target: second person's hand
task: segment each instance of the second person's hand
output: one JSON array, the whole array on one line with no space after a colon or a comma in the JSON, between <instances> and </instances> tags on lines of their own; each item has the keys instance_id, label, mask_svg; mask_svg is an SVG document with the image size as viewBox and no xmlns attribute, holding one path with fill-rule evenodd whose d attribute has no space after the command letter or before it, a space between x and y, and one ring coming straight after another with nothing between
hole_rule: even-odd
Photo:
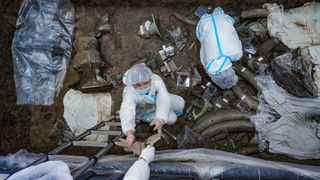
<instances>
[{"instance_id":1,"label":"second person's hand","mask_svg":"<svg viewBox=\"0 0 320 180\"><path fill-rule=\"evenodd\" d=\"M156 131L157 130L160 135L162 132L162 127L164 124L164 120L160 118L155 118L154 121L153 120L150 124L150 126L155 126L153 130L154 131Z\"/></svg>"}]
</instances>

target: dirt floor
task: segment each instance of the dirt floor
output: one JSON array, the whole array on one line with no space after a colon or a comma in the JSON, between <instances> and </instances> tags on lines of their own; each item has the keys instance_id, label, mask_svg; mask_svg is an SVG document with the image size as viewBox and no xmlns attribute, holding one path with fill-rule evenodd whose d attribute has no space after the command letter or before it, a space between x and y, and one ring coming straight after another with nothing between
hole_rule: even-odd
<instances>
[{"instance_id":1,"label":"dirt floor","mask_svg":"<svg viewBox=\"0 0 320 180\"><path fill-rule=\"evenodd\" d=\"M186 35L187 40L185 48L174 57L177 67L182 66L181 71L190 71L192 66L200 64L198 45L195 34L195 27L186 25L176 19L172 14L175 11L194 19L197 20L192 14L199 5L199 1L194 1L182 0L178 2L173 0L145 1L116 1L92 0L90 1L78 1L75 3L76 13L75 17L76 22L75 39L85 36L95 36L97 26L101 17L108 13L111 15L111 23L114 27L113 33L104 33L98 40L100 44L100 50L103 59L107 65L103 72L110 72L114 74L123 73L134 63L140 58L154 59L159 63L161 60L158 52L164 44L173 43L167 30L176 27L181 27ZM73 69L73 60L71 60L63 88L55 100L55 104L51 106L20 106L16 105L15 89L13 77L13 67L11 51L11 43L15 27L15 21L19 6L19 0L11 1L7 0L2 2L0 6L0 13L4 14L1 27L1 37L4 41L1 45L0 53L5 65L1 66L0 99L0 130L3 134L0 139L0 154L6 154L10 152L14 152L22 148L35 152L46 152L50 150L58 144L70 138L70 134L66 133L67 127L63 117L63 101L64 94L69 90L68 85L73 83L76 73ZM260 7L264 1L259 0L257 1L217 1L212 5L223 7L227 13L238 14L244 9ZM163 41L157 36L153 36L149 39L143 39L137 36L138 27L147 20L151 20L151 14L154 14L159 23L161 32L164 37ZM170 77L163 77L170 93L178 94L184 97L188 106L194 97L191 94L191 89L176 87L176 79L172 80ZM118 88L115 88L110 91L114 101L113 112L117 111L120 107L123 85ZM290 161L320 165L318 161L303 161L293 160L284 156L271 156L265 153L256 156L266 159ZM286 8L296 7L301 5L305 2L300 0L293 1L277 1L284 4ZM183 124L191 125L192 123L180 118L178 123L173 129L177 135ZM164 147L168 148L174 148L175 144L171 142ZM160 75L161 74L157 68L154 72ZM195 41L195 47L188 49ZM201 1L207 3L211 1ZM145 126L140 129L146 128Z\"/></svg>"}]
</instances>

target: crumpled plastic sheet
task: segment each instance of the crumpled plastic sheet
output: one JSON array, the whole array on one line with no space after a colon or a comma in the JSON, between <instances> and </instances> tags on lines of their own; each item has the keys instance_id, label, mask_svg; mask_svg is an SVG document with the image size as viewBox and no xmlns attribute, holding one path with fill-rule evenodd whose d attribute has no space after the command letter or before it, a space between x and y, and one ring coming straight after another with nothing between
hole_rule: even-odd
<instances>
[{"instance_id":1,"label":"crumpled plastic sheet","mask_svg":"<svg viewBox=\"0 0 320 180\"><path fill-rule=\"evenodd\" d=\"M197 133L192 131L189 127L185 126L183 130L179 134L177 137L177 142L179 150L180 149L187 149L204 147L207 148L214 148L214 142L209 139L208 139Z\"/></svg>"},{"instance_id":2,"label":"crumpled plastic sheet","mask_svg":"<svg viewBox=\"0 0 320 180\"><path fill-rule=\"evenodd\" d=\"M319 132L316 131L320 124L315 121L306 120L305 118L319 116L320 112L319 103L320 105L320 98L298 97L292 95L277 85L270 74L263 75L260 75L256 77L258 84L262 91L259 97L260 104L259 105L259 112L250 118L255 125L259 138L259 147L260 151L269 151L275 153L285 154L298 159L308 159L319 158L319 151L317 148L319 140ZM305 139L309 139L311 141L305 141ZM299 132L298 135L294 133Z\"/></svg>"},{"instance_id":3,"label":"crumpled plastic sheet","mask_svg":"<svg viewBox=\"0 0 320 180\"><path fill-rule=\"evenodd\" d=\"M320 137L317 131L320 127L320 121L312 120L307 117L300 116L298 113L291 113L284 115L278 120L276 122L265 124L261 130L264 137L269 143L269 152L274 153L280 154L284 154L298 159L320 159Z\"/></svg>"},{"instance_id":4,"label":"crumpled plastic sheet","mask_svg":"<svg viewBox=\"0 0 320 180\"><path fill-rule=\"evenodd\" d=\"M238 32L240 39L241 40L244 51L250 54L255 54L257 50L252 43L252 41L253 41L255 37L253 31L247 27L243 26L239 28L238 28L237 32Z\"/></svg>"},{"instance_id":5,"label":"crumpled plastic sheet","mask_svg":"<svg viewBox=\"0 0 320 180\"><path fill-rule=\"evenodd\" d=\"M171 31L172 30L168 30L168 31L175 43L178 48L178 49L182 48L182 47L186 42L187 40L183 34L183 32L180 27L178 27L174 29Z\"/></svg>"},{"instance_id":6,"label":"crumpled plastic sheet","mask_svg":"<svg viewBox=\"0 0 320 180\"><path fill-rule=\"evenodd\" d=\"M318 88L319 89L320 89L320 45L316 45L318 46L309 46L311 47L301 49L301 55L303 59L310 59L314 66L313 69L313 78L314 82ZM319 90L318 92L320 94Z\"/></svg>"},{"instance_id":7,"label":"crumpled plastic sheet","mask_svg":"<svg viewBox=\"0 0 320 180\"><path fill-rule=\"evenodd\" d=\"M320 13L320 3L316 1L311 2L306 2L303 6L287 10L283 10L283 5L278 5L274 3L267 3L262 6L268 9L269 13L267 20L267 25L268 31L270 36L278 39L282 41L282 43L289 47L291 49L302 48L306 47L320 44L320 38L319 34L320 30L320 23L319 19Z\"/></svg>"},{"instance_id":8,"label":"crumpled plastic sheet","mask_svg":"<svg viewBox=\"0 0 320 180\"><path fill-rule=\"evenodd\" d=\"M74 6L67 0L23 0L18 15L15 34L13 39L12 48L14 67L14 76L16 88L17 100L17 104L51 105L54 101L54 98L58 93L63 84L72 49L72 42L74 26Z\"/></svg>"},{"instance_id":9,"label":"crumpled plastic sheet","mask_svg":"<svg viewBox=\"0 0 320 180\"><path fill-rule=\"evenodd\" d=\"M304 64L300 55L300 51L296 50L295 51L286 53L282 55L277 57L272 61L271 66L273 73L273 77L277 84L284 88L290 93L297 96L302 97L316 97L318 94L318 90L316 86L313 81L311 73L307 68L305 64Z\"/></svg>"},{"instance_id":10,"label":"crumpled plastic sheet","mask_svg":"<svg viewBox=\"0 0 320 180\"><path fill-rule=\"evenodd\" d=\"M290 94L285 90L277 85L270 75L261 75L256 77L257 83L258 81L258 86L262 89L262 93L263 97L267 103L268 103L270 108L275 110L280 115L284 115L289 113L296 112L301 114L305 114L307 116L319 116L320 114L320 97L315 98L305 97L297 97L291 94Z\"/></svg>"},{"instance_id":11,"label":"crumpled plastic sheet","mask_svg":"<svg viewBox=\"0 0 320 180\"><path fill-rule=\"evenodd\" d=\"M44 155L42 154L38 154L29 152L26 150L22 149L17 152L13 154L9 154L5 156L0 156L0 168L13 169L21 168L25 167L30 164L37 160Z\"/></svg>"},{"instance_id":12,"label":"crumpled plastic sheet","mask_svg":"<svg viewBox=\"0 0 320 180\"><path fill-rule=\"evenodd\" d=\"M155 160L151 162L150 166L152 178L152 174L173 174L188 177L196 177L202 179L222 178L225 179L231 178L244 179L293 179L320 179L320 168L314 166L302 165L287 163L283 163L268 161L246 156L220 151L208 149L204 149L179 150L172 150L156 151ZM131 155L126 155L124 156L107 156L100 160L98 162L90 171L103 174L107 172L112 173L124 173L137 158Z\"/></svg>"},{"instance_id":13,"label":"crumpled plastic sheet","mask_svg":"<svg viewBox=\"0 0 320 180\"><path fill-rule=\"evenodd\" d=\"M280 116L277 112L270 108L268 104L263 97L263 94L259 93L258 98L259 106L258 110L259 109L256 114L250 117L250 121L254 124L257 132L258 133L259 141L258 143L260 152L262 152L267 151L269 147L269 143L265 137L262 132L264 125L271 123L279 119L281 117Z\"/></svg>"}]
</instances>

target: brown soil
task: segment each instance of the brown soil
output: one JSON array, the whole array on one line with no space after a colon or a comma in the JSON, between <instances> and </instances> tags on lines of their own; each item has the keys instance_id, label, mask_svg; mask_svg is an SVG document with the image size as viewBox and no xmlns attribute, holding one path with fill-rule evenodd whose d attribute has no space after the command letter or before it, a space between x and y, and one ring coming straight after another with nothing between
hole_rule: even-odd
<instances>
[{"instance_id":1,"label":"brown soil","mask_svg":"<svg viewBox=\"0 0 320 180\"><path fill-rule=\"evenodd\" d=\"M158 53L163 44L173 43L167 31L169 29L180 26L185 31L187 40L186 47L173 58L178 66L182 65L182 71L189 71L192 64L195 65L200 63L199 56L193 47L189 52L187 50L193 42L196 42L194 27L186 25L175 19L171 12L177 11L192 18L193 12L200 3L207 3L211 1L185 0L132 1L128 0L118 1L92 0L90 1L79 1L75 2L76 12L76 24L75 39L84 36L94 36L96 32L95 29L99 22L99 18L108 13L112 15L111 19L111 23L114 27L113 33L104 34L99 38L100 46L100 51L104 60L107 64L106 72L118 73L125 72L137 59L145 57L160 62L160 57ZM64 133L67 129L63 116L63 98L68 89L67 85L71 84L74 80L76 73L73 69L73 61L71 60L63 88L52 106L20 106L16 105L15 87L13 77L13 67L11 51L11 43L15 27L15 18L19 8L19 0L3 0L0 6L0 12L3 16L1 26L1 31L0 35L2 40L0 51L0 56L4 63L1 67L0 98L0 127L2 134L0 141L0 154L5 154L10 152L14 152L22 148L35 152L47 152L60 143L67 140L68 136ZM159 36L152 36L148 41L137 36L138 26L147 20L151 20L152 12L159 22L161 32L165 40L160 40ZM244 1L216 1L214 5L218 5L225 9L226 12L238 13L245 9L261 7L264 2L263 0L251 1L248 0ZM170 93L182 95L186 100L188 106L192 98L190 95L190 90L176 87L176 80L173 80L169 77L163 77ZM122 86L110 91L114 101L114 112L118 110L121 102ZM302 5L305 2L301 0L289 1L284 0L282 1L272 1L284 3L286 8L294 7ZM173 129L177 135L183 124L193 124L181 118L178 123ZM172 148L176 145L171 142L165 147ZM155 73L160 74L159 70L154 70ZM147 127L143 125L141 129ZM199 48L198 44L195 45Z\"/></svg>"}]
</instances>

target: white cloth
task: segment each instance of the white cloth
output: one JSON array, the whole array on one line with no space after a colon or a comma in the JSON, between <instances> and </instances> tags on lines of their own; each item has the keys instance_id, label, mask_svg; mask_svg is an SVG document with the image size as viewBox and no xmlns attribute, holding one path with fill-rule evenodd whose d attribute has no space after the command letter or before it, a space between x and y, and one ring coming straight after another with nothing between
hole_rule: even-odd
<instances>
[{"instance_id":1,"label":"white cloth","mask_svg":"<svg viewBox=\"0 0 320 180\"><path fill-rule=\"evenodd\" d=\"M269 13L267 20L267 25L270 36L279 39L287 46L292 49L301 48L320 44L320 23L319 19L320 15L320 2L310 2L304 4L304 6L292 9L285 12L282 5L272 4L267 3L263 6L268 9Z\"/></svg>"},{"instance_id":2,"label":"white cloth","mask_svg":"<svg viewBox=\"0 0 320 180\"><path fill-rule=\"evenodd\" d=\"M259 133L260 147L266 139L269 144L269 152L284 154L300 159L320 159L320 149L319 151L320 143L320 122L316 122L315 120L311 121L309 117L318 117L320 114L320 97L315 98L303 97L297 97L289 93L277 85L270 75L266 76L256 76L258 84L262 91L262 98L268 103L268 107L275 110L281 117L275 122L276 117L271 116L270 111L260 104L259 109L265 113L250 117L254 122Z\"/></svg>"},{"instance_id":3,"label":"white cloth","mask_svg":"<svg viewBox=\"0 0 320 180\"><path fill-rule=\"evenodd\" d=\"M222 9L217 7L212 14L203 15L197 25L196 34L201 44L200 55L201 62L209 76L211 76L231 68L232 62L241 59L243 54L241 42L233 25L234 21L230 16L226 15ZM231 59L226 59L227 56Z\"/></svg>"},{"instance_id":4,"label":"white cloth","mask_svg":"<svg viewBox=\"0 0 320 180\"><path fill-rule=\"evenodd\" d=\"M185 103L183 99L179 96L168 93L165 85L162 79L156 74L152 74L151 81L151 89L147 95L141 95L135 90L133 86L129 85L126 86L123 91L123 98L120 110L120 118L121 122L122 130L125 134L129 130L135 131L136 119L139 119L148 122L152 122L155 117L163 119L166 124L172 124L176 121L177 115L182 114Z\"/></svg>"},{"instance_id":5,"label":"white cloth","mask_svg":"<svg viewBox=\"0 0 320 180\"><path fill-rule=\"evenodd\" d=\"M320 159L320 124L315 121L311 121L306 118L301 117L298 113L291 113L283 115L278 121L266 124L261 128L263 135L269 143L269 151L272 153L284 154L298 159Z\"/></svg>"},{"instance_id":6,"label":"white cloth","mask_svg":"<svg viewBox=\"0 0 320 180\"><path fill-rule=\"evenodd\" d=\"M69 169L67 165L67 164L61 161L49 161L38 165L29 167L18 172L9 177L8 180L73 180L72 175L71 177Z\"/></svg>"},{"instance_id":7,"label":"white cloth","mask_svg":"<svg viewBox=\"0 0 320 180\"><path fill-rule=\"evenodd\" d=\"M155 148L152 146L148 145L147 147L143 149L140 156L139 156L139 161L138 159L129 169L125 175L124 180L148 180L150 175L150 169L148 163L151 163L149 162L153 161L155 154ZM142 159L140 159L140 158L144 158Z\"/></svg>"},{"instance_id":8,"label":"white cloth","mask_svg":"<svg viewBox=\"0 0 320 180\"><path fill-rule=\"evenodd\" d=\"M111 95L108 93L98 93L90 94L70 89L65 95L63 100L64 106L64 117L68 125L72 132L76 135L80 134L86 130L96 125L107 118L111 113L113 103ZM102 135L91 135L85 138L88 140L98 140L96 141L108 140L108 136ZM102 130L108 130L109 126L105 126Z\"/></svg>"}]
</instances>

